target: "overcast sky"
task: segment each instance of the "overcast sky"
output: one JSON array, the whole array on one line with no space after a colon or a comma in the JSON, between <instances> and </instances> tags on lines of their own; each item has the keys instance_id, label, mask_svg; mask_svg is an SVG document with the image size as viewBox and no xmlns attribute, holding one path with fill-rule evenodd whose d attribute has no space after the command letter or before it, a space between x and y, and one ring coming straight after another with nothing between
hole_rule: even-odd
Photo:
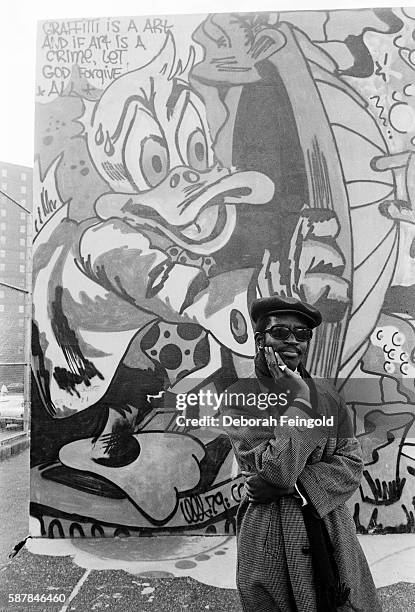
<instances>
[{"instance_id":1,"label":"overcast sky","mask_svg":"<svg viewBox=\"0 0 415 612\"><path fill-rule=\"evenodd\" d=\"M2 85L0 99L0 161L33 166L34 96L34 84L36 41L36 21L41 19L149 15L183 13L198 13L263 10L270 11L304 9L355 8L366 6L400 6L402 2L375 0L328 0L324 1L314 0L226 0L127 0L71 0L67 3L55 0L3 0L0 10L0 64Z\"/></svg>"}]
</instances>

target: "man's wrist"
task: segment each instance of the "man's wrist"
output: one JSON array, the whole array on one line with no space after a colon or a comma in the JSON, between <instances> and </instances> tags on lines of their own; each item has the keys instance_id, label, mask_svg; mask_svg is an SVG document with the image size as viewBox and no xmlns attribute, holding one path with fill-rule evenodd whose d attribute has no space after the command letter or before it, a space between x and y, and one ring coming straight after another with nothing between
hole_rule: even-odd
<instances>
[{"instance_id":1,"label":"man's wrist","mask_svg":"<svg viewBox=\"0 0 415 612\"><path fill-rule=\"evenodd\" d=\"M310 400L302 397L298 397L298 396L294 398L293 403L297 403L298 405L303 406L309 410L313 409L312 408L312 406Z\"/></svg>"},{"instance_id":2,"label":"man's wrist","mask_svg":"<svg viewBox=\"0 0 415 612\"><path fill-rule=\"evenodd\" d=\"M311 403L304 399L296 397L290 403L286 409L283 415L294 418L298 416L302 418L314 418L316 415L312 407Z\"/></svg>"}]
</instances>

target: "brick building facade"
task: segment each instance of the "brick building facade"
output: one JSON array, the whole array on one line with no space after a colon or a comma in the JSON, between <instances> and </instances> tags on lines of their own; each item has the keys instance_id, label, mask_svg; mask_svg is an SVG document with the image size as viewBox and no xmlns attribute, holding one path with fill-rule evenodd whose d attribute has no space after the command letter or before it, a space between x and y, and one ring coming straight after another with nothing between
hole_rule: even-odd
<instances>
[{"instance_id":1,"label":"brick building facade","mask_svg":"<svg viewBox=\"0 0 415 612\"><path fill-rule=\"evenodd\" d=\"M28 167L0 162L0 386L5 384L10 391L22 391L24 376L26 318L29 314L27 310L27 289L29 285L29 262L31 239L32 182L33 170Z\"/></svg>"}]
</instances>

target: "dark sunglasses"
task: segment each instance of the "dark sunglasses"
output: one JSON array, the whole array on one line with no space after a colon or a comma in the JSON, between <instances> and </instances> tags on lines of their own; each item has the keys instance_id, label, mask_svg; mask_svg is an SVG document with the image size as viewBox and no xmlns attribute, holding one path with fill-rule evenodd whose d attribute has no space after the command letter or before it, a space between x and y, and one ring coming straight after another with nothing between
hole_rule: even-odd
<instances>
[{"instance_id":1,"label":"dark sunglasses","mask_svg":"<svg viewBox=\"0 0 415 612\"><path fill-rule=\"evenodd\" d=\"M309 341L312 337L313 333L311 329L307 328L297 327L292 329L286 326L279 325L275 325L270 328L264 330L264 333L269 333L271 337L277 340L286 341L289 337L293 333L297 341Z\"/></svg>"}]
</instances>

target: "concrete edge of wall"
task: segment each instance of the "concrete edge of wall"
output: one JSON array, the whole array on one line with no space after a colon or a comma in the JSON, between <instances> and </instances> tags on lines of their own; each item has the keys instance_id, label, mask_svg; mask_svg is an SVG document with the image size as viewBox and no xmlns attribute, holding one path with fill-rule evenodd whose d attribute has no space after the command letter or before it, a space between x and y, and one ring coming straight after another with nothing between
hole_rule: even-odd
<instances>
[{"instance_id":1,"label":"concrete edge of wall","mask_svg":"<svg viewBox=\"0 0 415 612\"><path fill-rule=\"evenodd\" d=\"M30 443L30 437L24 432L21 436L15 437L8 440L4 441L0 447L0 461L10 458L10 457L19 453L29 447Z\"/></svg>"}]
</instances>

